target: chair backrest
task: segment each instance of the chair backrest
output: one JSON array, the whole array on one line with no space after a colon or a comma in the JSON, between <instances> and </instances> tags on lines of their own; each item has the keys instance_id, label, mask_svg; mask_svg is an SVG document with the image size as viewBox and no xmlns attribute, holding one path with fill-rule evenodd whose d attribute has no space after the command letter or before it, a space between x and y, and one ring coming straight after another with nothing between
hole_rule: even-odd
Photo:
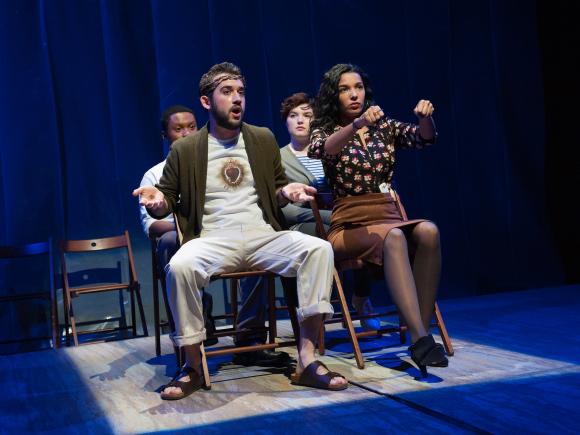
<instances>
[{"instance_id":1,"label":"chair backrest","mask_svg":"<svg viewBox=\"0 0 580 435\"><path fill-rule=\"evenodd\" d=\"M129 246L129 238L128 233L126 230L123 235L103 238L82 240L64 240L60 241L61 251L67 253L96 251L121 248Z\"/></svg>"},{"instance_id":2,"label":"chair backrest","mask_svg":"<svg viewBox=\"0 0 580 435\"><path fill-rule=\"evenodd\" d=\"M125 248L128 256L129 270L129 280L131 284L137 281L137 276L129 234L127 230L121 235L96 239L76 240L60 240L60 253L62 274L63 284L65 288L69 288L69 278L67 268L66 254L73 253L84 253Z\"/></svg>"}]
</instances>

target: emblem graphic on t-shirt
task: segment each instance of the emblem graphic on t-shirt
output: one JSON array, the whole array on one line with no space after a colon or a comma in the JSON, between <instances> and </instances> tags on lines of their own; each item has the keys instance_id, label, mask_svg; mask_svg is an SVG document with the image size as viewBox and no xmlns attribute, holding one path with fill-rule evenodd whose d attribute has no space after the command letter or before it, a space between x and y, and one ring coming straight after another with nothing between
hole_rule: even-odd
<instances>
[{"instance_id":1,"label":"emblem graphic on t-shirt","mask_svg":"<svg viewBox=\"0 0 580 435\"><path fill-rule=\"evenodd\" d=\"M228 159L222 168L221 172L221 176L224 181L228 187L234 188L240 185L243 180L244 176L244 169L242 164L238 161L234 159Z\"/></svg>"}]
</instances>

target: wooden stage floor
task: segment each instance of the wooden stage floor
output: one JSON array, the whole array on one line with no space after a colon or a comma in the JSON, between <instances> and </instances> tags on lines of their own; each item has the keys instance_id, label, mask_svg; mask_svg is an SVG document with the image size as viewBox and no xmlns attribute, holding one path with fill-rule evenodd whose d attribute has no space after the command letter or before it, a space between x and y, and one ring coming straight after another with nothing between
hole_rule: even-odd
<instances>
[{"instance_id":1,"label":"wooden stage floor","mask_svg":"<svg viewBox=\"0 0 580 435\"><path fill-rule=\"evenodd\" d=\"M417 379L419 373L395 335L361 341L367 363L365 370L357 370L343 331L331 331L328 335L329 351L323 359L333 369L345 374L352 383L346 391L328 392L292 386L282 369L247 368L233 365L229 357L209 359L213 385L210 391L201 391L179 402L161 401L155 390L167 381L175 372L175 361L168 336L163 336L163 356L154 357L154 338L150 337L0 357L0 433L150 433L154 432L237 433L363 433L368 435L394 433L580 433L580 285L499 294L473 298L442 301L440 305L455 348L449 368L430 368L429 378Z\"/></svg>"}]
</instances>

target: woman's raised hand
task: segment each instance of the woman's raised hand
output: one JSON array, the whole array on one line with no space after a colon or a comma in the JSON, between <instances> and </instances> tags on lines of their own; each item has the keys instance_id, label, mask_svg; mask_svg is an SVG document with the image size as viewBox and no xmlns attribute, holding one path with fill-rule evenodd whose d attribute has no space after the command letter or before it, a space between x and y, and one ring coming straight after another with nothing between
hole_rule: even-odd
<instances>
[{"instance_id":1,"label":"woman's raised hand","mask_svg":"<svg viewBox=\"0 0 580 435\"><path fill-rule=\"evenodd\" d=\"M382 110L377 104L368 108L361 116L354 120L354 124L357 129L366 126L371 126L376 124L380 118L384 116L384 114Z\"/></svg>"},{"instance_id":2,"label":"woman's raised hand","mask_svg":"<svg viewBox=\"0 0 580 435\"><path fill-rule=\"evenodd\" d=\"M419 119L424 118L431 117L434 111L434 107L432 103L428 100L419 100L419 101L414 109L414 113Z\"/></svg>"}]
</instances>

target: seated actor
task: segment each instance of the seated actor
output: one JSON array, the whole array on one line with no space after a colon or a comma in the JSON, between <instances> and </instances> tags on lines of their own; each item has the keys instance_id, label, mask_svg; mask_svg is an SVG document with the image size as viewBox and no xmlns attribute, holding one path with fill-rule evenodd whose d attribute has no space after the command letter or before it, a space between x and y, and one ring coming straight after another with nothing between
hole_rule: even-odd
<instances>
[{"instance_id":1,"label":"seated actor","mask_svg":"<svg viewBox=\"0 0 580 435\"><path fill-rule=\"evenodd\" d=\"M171 335L175 343L185 348L186 362L181 371L161 392L161 398L171 400L183 398L200 388L204 381L201 366L200 344L206 335L202 315L201 289L208 284L212 275L243 269L265 269L284 276L297 278L298 307L297 314L300 324L297 368L291 378L294 384L334 390L347 388L348 382L342 375L328 370L324 364L315 359L315 343L324 318L333 314L330 296L332 281L333 255L330 245L325 241L293 231L283 231L283 218L279 207L289 202L309 201L316 189L299 183L288 183L281 165L279 149L274 137L268 129L253 126L242 122L245 106L245 82L238 67L230 63L215 64L201 79L199 87L201 104L209 113L209 124L195 134L176 142L169 154L162 178L156 187L142 187L133 191L152 216L162 218L174 211L183 235L182 246L172 258L166 270L170 303L177 330Z\"/></svg>"},{"instance_id":2,"label":"seated actor","mask_svg":"<svg viewBox=\"0 0 580 435\"><path fill-rule=\"evenodd\" d=\"M242 346L265 343L267 337L263 329L265 323L267 302L261 280L249 278L242 280L241 287L242 292L241 299L243 304L240 308L237 327L245 331L235 338L236 344ZM143 228L147 236L157 238L157 254L160 267L163 271L178 247L178 243L173 214L159 220L149 216L145 207L140 205L140 215ZM197 123L194 113L190 108L180 105L175 105L166 109L162 115L161 122L162 137L169 145L168 149L177 140L197 132ZM241 365L275 367L286 366L291 362L288 353L271 350L260 350L251 352L239 353L234 355L233 362ZM165 164L165 159L147 171L142 180L140 186L155 186L161 178ZM211 294L203 291L203 304L206 329L213 334L215 330L215 324L211 316L213 303ZM217 338L204 340L204 345L212 345L218 342ZM171 331L176 329L171 318Z\"/></svg>"},{"instance_id":3,"label":"seated actor","mask_svg":"<svg viewBox=\"0 0 580 435\"><path fill-rule=\"evenodd\" d=\"M310 134L310 124L313 117L313 111L310 98L305 92L299 92L288 97L281 103L281 116L286 125L290 138L290 143L282 148L280 152L286 175L290 182L300 182L314 187L320 192L330 192L321 161L307 156ZM316 237L316 227L314 215L308 203L289 204L282 209L286 221L290 228ZM371 283L370 274L367 269L356 269L351 272L355 284L352 299L352 304L359 315L368 315L374 312L370 299ZM367 331L380 329L381 325L378 318L363 319L360 320L362 328ZM331 219L331 210L319 210L322 220L328 232Z\"/></svg>"}]
</instances>

